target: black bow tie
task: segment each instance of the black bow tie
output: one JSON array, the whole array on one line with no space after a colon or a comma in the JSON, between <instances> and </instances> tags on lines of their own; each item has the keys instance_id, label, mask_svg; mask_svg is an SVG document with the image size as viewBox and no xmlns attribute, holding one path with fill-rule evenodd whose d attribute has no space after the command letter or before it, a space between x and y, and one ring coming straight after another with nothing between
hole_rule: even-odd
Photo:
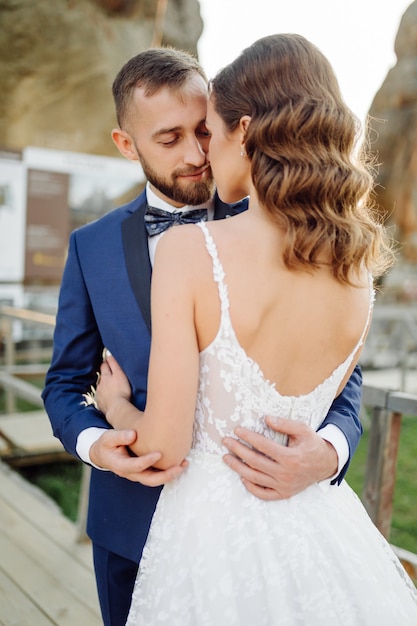
<instances>
[{"instance_id":1,"label":"black bow tie","mask_svg":"<svg viewBox=\"0 0 417 626\"><path fill-rule=\"evenodd\" d=\"M166 211L155 207L148 206L144 218L145 222L145 226L150 237L157 235L163 232L173 225L186 224L194 224L198 222L207 220L207 209L195 209L173 212Z\"/></svg>"}]
</instances>

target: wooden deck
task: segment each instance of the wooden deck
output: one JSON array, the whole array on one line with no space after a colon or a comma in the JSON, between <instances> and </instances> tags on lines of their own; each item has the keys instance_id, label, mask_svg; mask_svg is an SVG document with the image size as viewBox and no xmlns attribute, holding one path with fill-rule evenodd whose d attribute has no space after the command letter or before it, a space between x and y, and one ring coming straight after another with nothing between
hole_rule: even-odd
<instances>
[{"instance_id":1,"label":"wooden deck","mask_svg":"<svg viewBox=\"0 0 417 626\"><path fill-rule=\"evenodd\" d=\"M32 465L38 463L66 460L70 460L71 456L65 451L60 441L53 436L49 420L44 410L36 410L20 413L15 413L7 415L0 415L0 459L6 460L9 464L15 466Z\"/></svg>"},{"instance_id":2,"label":"wooden deck","mask_svg":"<svg viewBox=\"0 0 417 626\"><path fill-rule=\"evenodd\" d=\"M37 488L29 484L5 464L0 463L0 626L98 626L102 624L98 603L89 542L78 543L78 528L67 519L47 496Z\"/></svg>"}]
</instances>

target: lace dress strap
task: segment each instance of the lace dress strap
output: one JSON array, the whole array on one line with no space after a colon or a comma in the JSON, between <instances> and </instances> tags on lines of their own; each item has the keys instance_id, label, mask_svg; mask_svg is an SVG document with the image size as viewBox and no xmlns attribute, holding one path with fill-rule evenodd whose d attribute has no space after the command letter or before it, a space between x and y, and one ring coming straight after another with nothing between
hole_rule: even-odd
<instances>
[{"instance_id":1,"label":"lace dress strap","mask_svg":"<svg viewBox=\"0 0 417 626\"><path fill-rule=\"evenodd\" d=\"M217 248L213 239L205 223L206 222L198 222L196 225L202 230L205 240L207 250L212 260L213 266L213 274L214 280L217 284L218 288L221 305L221 310L222 314L229 310L229 301L227 287L224 281L225 273L218 256Z\"/></svg>"}]
</instances>

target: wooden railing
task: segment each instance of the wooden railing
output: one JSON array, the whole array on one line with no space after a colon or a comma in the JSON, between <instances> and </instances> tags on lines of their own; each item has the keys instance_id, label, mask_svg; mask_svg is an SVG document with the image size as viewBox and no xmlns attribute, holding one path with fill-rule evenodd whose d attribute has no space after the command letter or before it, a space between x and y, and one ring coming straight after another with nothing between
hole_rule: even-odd
<instances>
[{"instance_id":1,"label":"wooden railing","mask_svg":"<svg viewBox=\"0 0 417 626\"><path fill-rule=\"evenodd\" d=\"M0 369L0 386L4 389L6 397L6 413L14 413L16 409L16 397L22 398L39 408L44 408L39 387L21 378L45 374L48 365L37 364L18 365L13 330L13 325L17 322L31 326L46 326L52 330L55 326L55 316L39 312L7 306L2 306L0 310L0 340L4 345L4 364ZM85 533L88 501L89 484L91 468L83 463L83 469L81 485L77 520L78 532L78 540L83 541L86 537Z\"/></svg>"},{"instance_id":2,"label":"wooden railing","mask_svg":"<svg viewBox=\"0 0 417 626\"><path fill-rule=\"evenodd\" d=\"M16 409L15 399L20 396L38 407L43 407L39 388L22 380L22 376L44 374L47 366L40 364L18 367L17 362L17 357L14 336L14 325L18 322L28 326L46 326L52 330L55 325L55 316L39 312L6 306L1 306L0 311L0 339L4 345L4 365L0 370L0 385L5 389L6 399L6 412L13 413Z\"/></svg>"},{"instance_id":3,"label":"wooden railing","mask_svg":"<svg viewBox=\"0 0 417 626\"><path fill-rule=\"evenodd\" d=\"M364 485L362 500L371 518L384 536L389 539L392 516L392 507L396 476L396 470L401 421L404 414L417 418L417 395L388 390L364 384L362 397L364 406L371 410L371 419ZM13 337L13 321L20 320L22 323L55 326L55 316L9 307L1 307L0 312L0 332L5 351L4 366L0 368L0 386L5 389L7 398L7 407L13 409L16 396L25 398L38 407L43 407L39 388L21 379L25 374L25 369L16 365L16 358ZM85 529L88 493L89 467L85 466L79 509L78 523L81 538ZM417 579L417 555L393 546L413 576Z\"/></svg>"},{"instance_id":4,"label":"wooden railing","mask_svg":"<svg viewBox=\"0 0 417 626\"><path fill-rule=\"evenodd\" d=\"M362 496L362 501L370 516L382 534L389 540L391 528L393 499L395 486L397 461L402 416L406 415L417 419L417 395L383 389L364 385L362 395L362 404L371 410L371 417L364 484ZM413 578L417 580L417 554L406 551L398 547L392 546L404 563Z\"/></svg>"}]
</instances>

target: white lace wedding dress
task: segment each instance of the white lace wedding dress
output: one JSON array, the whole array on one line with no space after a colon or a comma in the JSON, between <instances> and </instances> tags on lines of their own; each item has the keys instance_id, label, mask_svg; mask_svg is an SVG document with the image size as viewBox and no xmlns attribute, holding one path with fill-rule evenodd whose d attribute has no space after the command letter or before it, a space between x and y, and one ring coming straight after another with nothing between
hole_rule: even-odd
<instances>
[{"instance_id":1,"label":"white lace wedding dress","mask_svg":"<svg viewBox=\"0 0 417 626\"><path fill-rule=\"evenodd\" d=\"M221 304L221 323L216 339L200 354L200 377L192 449L189 455L189 466L180 478L164 487L154 516L138 574L127 624L136 626L417 626L417 592L392 550L374 526L356 495L345 482L326 491L316 484L289 500L264 502L248 493L237 474L227 467L221 456L227 452L220 441L239 424L270 437L277 438L264 423L265 415L292 417L317 428L326 415L336 392L362 339L349 357L321 384L309 394L297 397L282 396L264 377L258 365L248 357L236 338L229 315L228 293L215 245L205 225L199 225L204 232L207 248L212 258L214 277L218 285Z\"/></svg>"}]
</instances>

